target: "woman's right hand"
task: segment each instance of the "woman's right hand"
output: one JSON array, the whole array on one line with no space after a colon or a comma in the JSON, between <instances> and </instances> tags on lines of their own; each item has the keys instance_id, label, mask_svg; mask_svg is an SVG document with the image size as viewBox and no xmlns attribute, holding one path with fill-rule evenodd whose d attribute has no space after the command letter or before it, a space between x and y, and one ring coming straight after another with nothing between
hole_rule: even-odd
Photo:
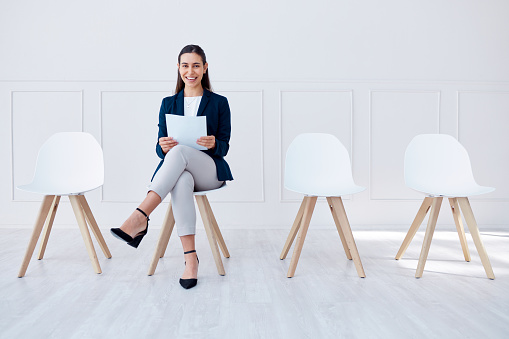
<instances>
[{"instance_id":1,"label":"woman's right hand","mask_svg":"<svg viewBox=\"0 0 509 339\"><path fill-rule=\"evenodd\" d=\"M160 138L159 139L159 145L160 145L163 152L165 154L178 144L178 142L171 137L162 137Z\"/></svg>"}]
</instances>

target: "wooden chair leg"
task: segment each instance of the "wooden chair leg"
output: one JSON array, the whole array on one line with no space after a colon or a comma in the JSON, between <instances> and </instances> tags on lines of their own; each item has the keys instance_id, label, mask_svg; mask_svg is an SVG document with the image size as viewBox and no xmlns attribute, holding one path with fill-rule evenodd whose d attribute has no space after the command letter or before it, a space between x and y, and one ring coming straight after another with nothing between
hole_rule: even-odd
<instances>
[{"instance_id":1,"label":"wooden chair leg","mask_svg":"<svg viewBox=\"0 0 509 339\"><path fill-rule=\"evenodd\" d=\"M334 211L345 236L348 247L351 254L359 277L364 278L365 274L359 254L357 249L351 229L347 216L341 197L331 197L330 200L333 206Z\"/></svg>"},{"instance_id":2,"label":"wooden chair leg","mask_svg":"<svg viewBox=\"0 0 509 339\"><path fill-rule=\"evenodd\" d=\"M464 228L462 221L460 210L457 200L457 198L449 198L449 202L456 227L459 237L464 256L465 260L470 263L471 259L469 251L466 238Z\"/></svg>"},{"instance_id":3,"label":"wooden chair leg","mask_svg":"<svg viewBox=\"0 0 509 339\"><path fill-rule=\"evenodd\" d=\"M154 252L153 258L150 265L148 273L149 276L154 275L159 259L163 257L166 249L168 245L170 237L174 227L175 223L174 215L173 214L171 200L170 204L167 210L162 226L160 233L159 239Z\"/></svg>"},{"instance_id":4,"label":"wooden chair leg","mask_svg":"<svg viewBox=\"0 0 509 339\"><path fill-rule=\"evenodd\" d=\"M44 224L47 218L55 196L51 195L46 195L43 199L34 227L26 252L19 271L18 276L20 278L24 276L28 267L31 258L42 230Z\"/></svg>"},{"instance_id":5,"label":"wooden chair leg","mask_svg":"<svg viewBox=\"0 0 509 339\"><path fill-rule=\"evenodd\" d=\"M196 196L197 203L204 225L204 226L216 265L219 274L223 276L225 272L219 251L217 240L214 233L212 223L212 219L208 212L205 200L207 196L200 196Z\"/></svg>"},{"instance_id":6,"label":"wooden chair leg","mask_svg":"<svg viewBox=\"0 0 509 339\"><path fill-rule=\"evenodd\" d=\"M431 243L432 238L435 228L440 209L442 203L443 197L436 197L432 199L432 203L430 215L423 243L419 260L416 272L415 277L418 278L422 277L423 272L426 261Z\"/></svg>"},{"instance_id":7,"label":"wooden chair leg","mask_svg":"<svg viewBox=\"0 0 509 339\"><path fill-rule=\"evenodd\" d=\"M416 233L423 221L431 206L432 202L432 197L426 197L423 202L416 216L413 221L409 230L395 258L397 261L402 257L409 245Z\"/></svg>"},{"instance_id":8,"label":"wooden chair leg","mask_svg":"<svg viewBox=\"0 0 509 339\"><path fill-rule=\"evenodd\" d=\"M52 202L52 204L47 217L45 223L42 234L42 241L41 241L37 258L39 260L43 259L45 251L49 237L52 227L58 206L61 197L59 196L55 196Z\"/></svg>"},{"instance_id":9,"label":"wooden chair leg","mask_svg":"<svg viewBox=\"0 0 509 339\"><path fill-rule=\"evenodd\" d=\"M204 201L206 205L209 216L210 215L214 232L220 248L225 258L229 258L231 256L230 255L221 232L218 225L217 221L214 215L207 197L208 196L204 195Z\"/></svg>"},{"instance_id":10,"label":"wooden chair leg","mask_svg":"<svg viewBox=\"0 0 509 339\"><path fill-rule=\"evenodd\" d=\"M78 198L84 212L85 217L98 243L106 258L111 258L112 256L108 248L100 230L91 210L86 199L84 195L77 195Z\"/></svg>"},{"instance_id":11,"label":"wooden chair leg","mask_svg":"<svg viewBox=\"0 0 509 339\"><path fill-rule=\"evenodd\" d=\"M486 251L480 237L479 229L469 202L468 198L463 197L461 198L457 198L458 201L464 216L471 235L474 241L474 243L478 252L482 263L488 278L493 280L495 277Z\"/></svg>"},{"instance_id":12,"label":"wooden chair leg","mask_svg":"<svg viewBox=\"0 0 509 339\"><path fill-rule=\"evenodd\" d=\"M280 257L281 260L285 259L292 245L296 235L300 228L303 214L308 197L304 196L296 217L293 224L282 251Z\"/></svg>"},{"instance_id":13,"label":"wooden chair leg","mask_svg":"<svg viewBox=\"0 0 509 339\"><path fill-rule=\"evenodd\" d=\"M168 224L168 232L164 233L163 243L160 245L162 245L161 250L159 256L160 258L164 257L165 252L169 243L170 238L173 230L174 229L175 221L174 217L172 204L170 200L169 206L167 210L167 212L163 221L163 226Z\"/></svg>"},{"instance_id":14,"label":"wooden chair leg","mask_svg":"<svg viewBox=\"0 0 509 339\"><path fill-rule=\"evenodd\" d=\"M69 198L81 232L84 242L95 272L99 274L102 273L97 257L87 225L83 211L80 201L76 195L70 195Z\"/></svg>"},{"instance_id":15,"label":"wooden chair leg","mask_svg":"<svg viewBox=\"0 0 509 339\"><path fill-rule=\"evenodd\" d=\"M302 249L303 245L314 209L315 205L316 205L317 197L307 197L303 213L300 229L294 249L288 272L286 277L290 278L294 276L295 272Z\"/></svg>"},{"instance_id":16,"label":"wooden chair leg","mask_svg":"<svg viewBox=\"0 0 509 339\"><path fill-rule=\"evenodd\" d=\"M348 247L348 245L346 241L345 236L342 230L338 217L337 213L335 213L335 209L334 209L331 197L326 197L332 215L339 235L346 255L349 260L352 260L352 256Z\"/></svg>"}]
</instances>

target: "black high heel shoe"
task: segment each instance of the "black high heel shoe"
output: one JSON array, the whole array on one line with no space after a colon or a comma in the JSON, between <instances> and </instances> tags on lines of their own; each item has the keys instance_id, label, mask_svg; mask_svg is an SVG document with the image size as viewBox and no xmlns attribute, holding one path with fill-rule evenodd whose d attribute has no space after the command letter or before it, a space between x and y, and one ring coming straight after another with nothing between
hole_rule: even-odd
<instances>
[{"instance_id":1,"label":"black high heel shoe","mask_svg":"<svg viewBox=\"0 0 509 339\"><path fill-rule=\"evenodd\" d=\"M179 281L181 286L186 289L189 289L197 285L197 279L192 279L194 278L188 279L182 279L182 277ZM193 250L185 252L184 253L184 254L195 253L196 251L197 250ZM197 260L199 264L199 260L197 256ZM186 265L186 262L185 263Z\"/></svg>"},{"instance_id":2,"label":"black high heel shoe","mask_svg":"<svg viewBox=\"0 0 509 339\"><path fill-rule=\"evenodd\" d=\"M148 216L144 211L139 208L135 208L145 216L147 220L147 224L146 229L138 233L134 238L129 235L123 231L119 228L111 228L110 230L113 236L114 236L119 239L124 241L129 245L135 248L137 248L139 245L144 236L147 234L148 230L148 221L150 220Z\"/></svg>"}]
</instances>

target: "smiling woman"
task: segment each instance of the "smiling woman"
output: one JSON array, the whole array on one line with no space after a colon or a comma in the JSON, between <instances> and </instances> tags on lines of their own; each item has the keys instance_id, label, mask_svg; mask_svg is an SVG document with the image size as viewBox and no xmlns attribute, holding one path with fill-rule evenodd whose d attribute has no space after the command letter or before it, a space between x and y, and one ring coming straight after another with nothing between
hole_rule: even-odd
<instances>
[{"instance_id":1,"label":"smiling woman","mask_svg":"<svg viewBox=\"0 0 509 339\"><path fill-rule=\"evenodd\" d=\"M170 192L176 225L182 243L186 265L180 283L186 289L193 287L197 284L198 262L195 247L196 214L194 205L193 192L215 189L223 185L226 180L233 180L229 166L223 158L228 152L231 129L229 104L225 97L212 93L208 73L208 65L203 49L196 45L188 45L182 49L178 57L178 74L175 95L163 99L159 115L159 129L156 153L162 159L155 171L146 198L124 223L120 228L112 228L111 231L114 236L126 242L131 246L137 248L140 242L147 233L149 216ZM207 135L199 138L195 143L207 149L203 151L184 145L179 145L178 141L167 134L166 114L193 116L206 116Z\"/></svg>"}]
</instances>

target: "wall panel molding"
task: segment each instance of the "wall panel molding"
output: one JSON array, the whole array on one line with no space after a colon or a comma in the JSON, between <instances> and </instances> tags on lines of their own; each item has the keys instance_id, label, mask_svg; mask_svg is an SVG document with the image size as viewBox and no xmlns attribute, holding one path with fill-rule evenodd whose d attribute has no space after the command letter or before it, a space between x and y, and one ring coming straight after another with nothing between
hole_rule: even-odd
<instances>
[{"instance_id":1,"label":"wall panel molding","mask_svg":"<svg viewBox=\"0 0 509 339\"><path fill-rule=\"evenodd\" d=\"M260 150L259 167L258 172L259 170L261 181L257 184L260 190L258 198L251 199L253 198L238 200L227 198L229 194L227 190L220 193L223 195L222 199L218 199L212 196L210 198L210 202L231 203L236 203L240 202L245 203L264 203L266 198L265 185L265 160L264 137L265 133L264 122L264 111L265 99L263 89L247 89L241 90L231 89L217 90L217 94L224 94L228 98L227 93L252 93L259 96L259 121L260 126L259 135L258 146ZM232 120L235 119L236 112L232 112ZM257 194L249 195L250 196L257 196ZM235 127L236 126L232 126L232 132ZM235 173L233 173L234 177L235 180ZM227 162L229 155L227 155Z\"/></svg>"},{"instance_id":2,"label":"wall panel molding","mask_svg":"<svg viewBox=\"0 0 509 339\"><path fill-rule=\"evenodd\" d=\"M346 94L348 98L348 102L349 106L347 115L349 122L347 128L349 135L346 146L353 164L354 159L353 148L353 137L354 133L353 124L353 89L328 89L306 90L280 90L279 91L279 184L280 188L279 193L279 202L297 202L301 201L301 198L297 198L297 194L291 193L294 197L292 198L285 198L284 177L284 161L285 155L283 143L284 133L284 128L283 113L284 109L283 98L284 94L297 93L302 96L306 94ZM325 102L314 101L310 106L317 105L317 109L309 108L306 114L305 129L295 135L307 132L316 132L320 131L326 133L326 131L330 129L330 125L324 124L316 124L314 125L308 122L313 121L319 117L318 114L320 109L319 105ZM325 106L322 111L326 112L331 111L330 107ZM337 135L343 144L345 144L345 139ZM344 200L349 200L353 198L350 196L344 198Z\"/></svg>"},{"instance_id":3,"label":"wall panel molding","mask_svg":"<svg viewBox=\"0 0 509 339\"><path fill-rule=\"evenodd\" d=\"M370 90L369 117L370 138L369 143L369 199L373 201L411 201L421 199L420 195L413 192L408 188L408 194L404 188L403 176L404 150L413 136L424 133L440 133L441 97L441 90L391 89L378 89L376 90ZM427 111L420 112L420 117L415 117L415 119L420 119L419 124L414 127L414 119L407 118L406 114L410 115L418 109L422 109L422 106L412 107L414 98L406 102L401 102L394 107L394 111L400 110L398 117L394 116L392 121L388 120L384 121L385 125L386 133L382 133L385 140L395 138L399 134L399 140L396 142L390 142L387 144L392 144L384 150L387 156L392 153L395 146L403 150L399 156L384 160L384 167L392 167L391 170L385 169L384 177L387 176L391 177L392 185L381 189L386 193L372 193L381 182L388 183L386 179L377 181L374 177L375 173L374 166L377 166L373 158L375 156L373 143L374 135L374 119L373 115L374 107L373 97L378 94L385 94L394 96L401 95L401 97L409 95L429 95L430 99L423 100L422 104L429 100L437 101L429 105L428 110L436 110L432 115ZM393 112L392 108L384 107L386 118L389 118ZM397 196L391 195L395 188L399 189ZM436 120L431 123L427 122L430 118ZM411 126L414 130L414 133L408 130Z\"/></svg>"},{"instance_id":4,"label":"wall panel molding","mask_svg":"<svg viewBox=\"0 0 509 339\"><path fill-rule=\"evenodd\" d=\"M133 97L140 94L158 94L156 98L160 98L157 104L152 105L155 107L160 104L163 98L168 95L168 91L158 90L136 90L130 89L126 90L114 89L100 90L100 143L105 155L105 184L100 189L100 201L107 203L136 203L140 200L133 191L127 194L122 194L122 198L114 199L105 197L105 191L107 192L110 185L110 180L108 180L111 165L107 153L110 152L110 147L118 149L112 153L116 156L117 151L126 153L124 157L113 162L115 166L117 161L123 162L125 157L134 156L133 163L134 165L141 156L143 160L139 162L145 167L143 173L149 176L149 169L146 163L150 163L151 160L146 153L135 149L131 149L132 154L121 147L123 144L132 142L131 138L138 138L136 131L132 131L135 136L125 136L125 138L119 139L116 145L109 145L110 140L105 144L105 119L105 97L112 96L128 95L129 98L123 98L128 100ZM123 107L123 112L117 114L115 121L108 121L108 123L116 123L116 127L109 126L108 134L114 133L118 133L117 127L122 130L132 126L127 125L137 116L125 117L127 107ZM131 175L133 182L131 186L143 186L140 172L140 175ZM123 176L122 169L117 169L118 175L114 175L116 181ZM153 113L154 125L157 121L157 112L152 108ZM118 105L123 104L126 100L118 100ZM129 197L129 194L134 194L136 197ZM133 148L137 145L129 145ZM139 153L136 157L133 155ZM132 103L136 104L137 100ZM115 112L112 107L113 114ZM117 186L116 190L120 190ZM153 137L154 141L157 138ZM113 143L116 141L110 141Z\"/></svg>"},{"instance_id":5,"label":"wall panel molding","mask_svg":"<svg viewBox=\"0 0 509 339\"><path fill-rule=\"evenodd\" d=\"M414 217L422 196L405 187L402 175L403 157L382 148L393 145L403 151L407 144L405 136L423 133L448 133L459 138L471 156L477 183L498 189L490 196L471 197L479 224L496 225L508 224L504 212L509 206L509 159L494 163L494 155L509 153L509 135L502 130L509 122L509 82L350 80L327 81L304 79L300 81L218 80L214 78L214 91L229 98L232 114L232 147L226 159L231 164L235 179L227 189L209 196L221 226L239 228L248 227L279 228L292 222L302 197L284 189L284 160L286 148L296 133L310 131L336 134L347 147L352 161L354 176L367 190L352 197L345 202L352 225L407 225ZM3 141L0 151L8 161L0 167L4 178L0 185L5 196L2 202L6 219L2 225L32 225L40 200L39 196L28 196L15 189L15 185L25 183L24 172L19 170L23 164L32 172L33 168L27 162L29 158L35 164L36 153L30 154L22 151L29 145L20 140L25 122L39 123L30 117L47 117L55 126L40 125L39 131L50 133L71 128L92 133L100 142L109 161L108 170L117 170L121 165L110 166L117 143L114 138L125 138L129 130L143 134L139 142L134 142L144 164L132 163L134 167L123 174L122 181L109 178L101 189L90 193L89 201L102 228L118 224L118 215L128 215L146 194L145 183L149 180L158 161L154 151L157 131L157 118L162 97L172 95L173 81L135 81L36 81L0 82L0 109L10 113L0 117ZM323 208L317 208L312 221L318 228L333 227L329 212ZM56 221L57 225L76 225L71 209L64 208ZM29 103L40 98L48 102L45 114L39 114ZM163 217L168 198L152 217L155 228ZM454 225L447 212L438 223ZM252 138L250 146L240 139ZM477 113L478 108L489 108L489 111ZM127 103L122 106L116 103L125 99Z\"/></svg>"},{"instance_id":6,"label":"wall panel molding","mask_svg":"<svg viewBox=\"0 0 509 339\"><path fill-rule=\"evenodd\" d=\"M35 95L40 94L50 94L75 93L79 94L79 131L83 131L84 113L84 90L67 90L63 89L59 90L25 90L17 89L10 91L10 157L11 171L10 175L11 185L10 199L14 202L28 202L41 201L42 197L38 198L34 195L27 193L16 194L16 187L15 155L15 128L14 123L15 117L15 97L24 94L31 94ZM46 133L40 130L44 127L40 125L33 126L34 122L30 120L31 116L24 116L24 124L34 127L40 132L31 136L34 140L39 139L38 142L33 142L30 147L35 147L32 153L38 154L40 146L52 135L57 132L68 131L59 128L58 124L52 124L51 132ZM49 112L45 112L45 107L41 106L35 109L34 116L40 119L40 114L46 114ZM25 171L29 171L33 174L35 170L35 159L27 159L30 164L33 163L32 168L24 168ZM16 195L26 196L23 198L16 198ZM33 104L42 105L44 104L42 103L33 102ZM52 103L44 103L49 104L57 103L56 101ZM33 195L33 199L29 197Z\"/></svg>"},{"instance_id":7,"label":"wall panel molding","mask_svg":"<svg viewBox=\"0 0 509 339\"><path fill-rule=\"evenodd\" d=\"M472 201L509 202L509 184L502 178L509 170L509 158L505 155L509 154L509 143L506 139L506 130L509 123L509 91L495 90L457 90L457 138L467 150L470 156L475 179L480 185L496 187L496 191L485 195L471 197Z\"/></svg>"}]
</instances>

